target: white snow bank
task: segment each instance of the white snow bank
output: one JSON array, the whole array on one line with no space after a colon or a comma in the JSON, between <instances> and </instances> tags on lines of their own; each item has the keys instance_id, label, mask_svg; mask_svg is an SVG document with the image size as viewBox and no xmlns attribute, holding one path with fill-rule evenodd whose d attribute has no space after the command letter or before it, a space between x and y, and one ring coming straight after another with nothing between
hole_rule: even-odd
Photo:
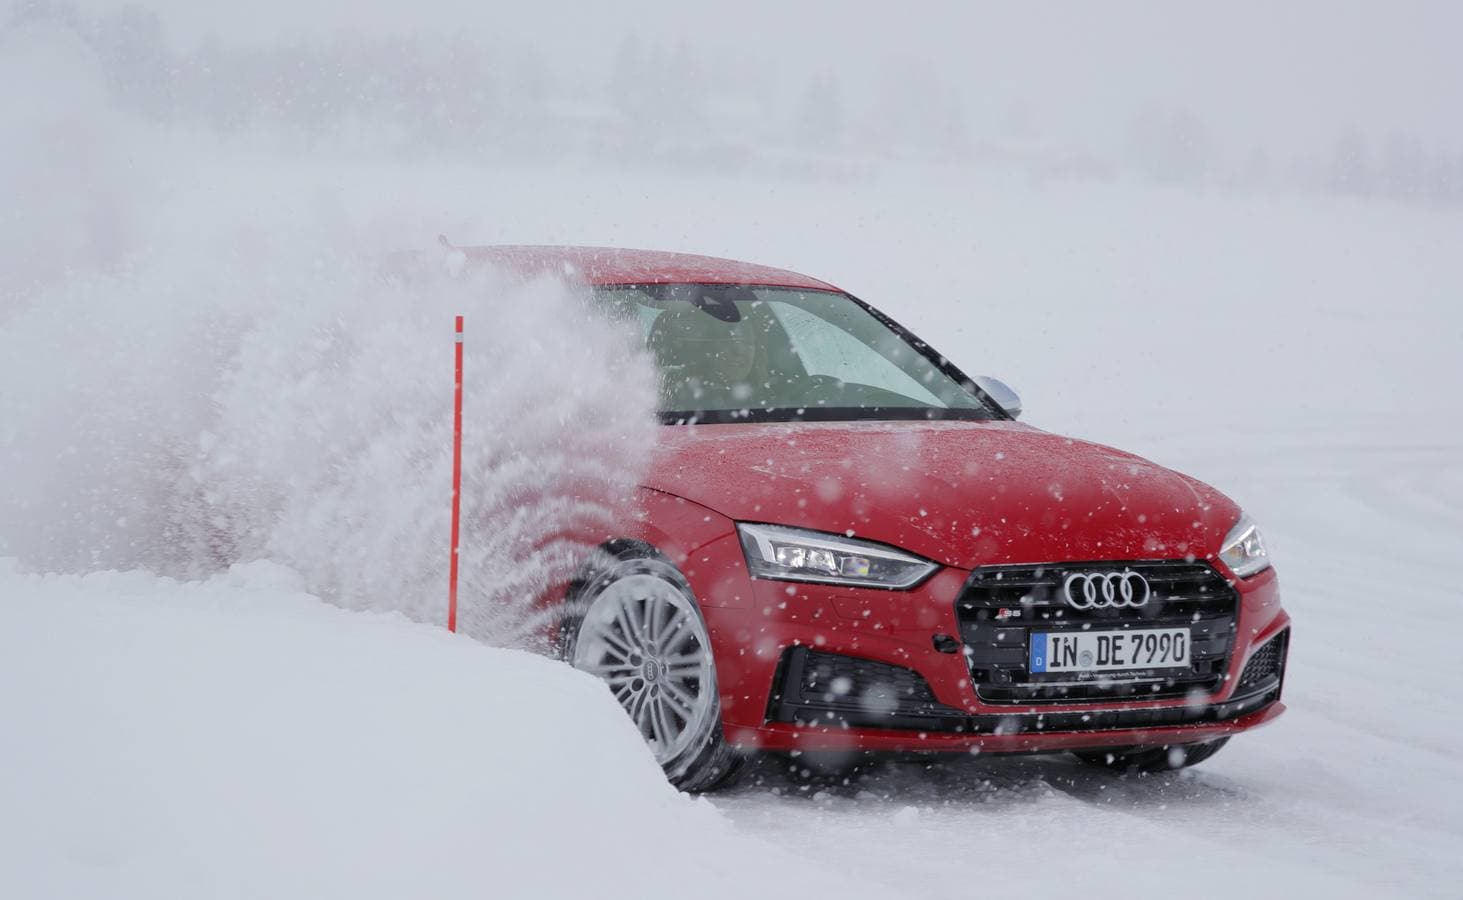
<instances>
[{"instance_id":1,"label":"white snow bank","mask_svg":"<svg viewBox=\"0 0 1463 900\"><path fill-rule=\"evenodd\" d=\"M203 583L182 583L139 573L42 576L19 574L13 562L0 560L0 894L13 898L383 897L696 897L801 896L826 888L848 897L850 886L802 875L803 865L771 846L735 832L709 804L680 795L668 785L635 730L599 683L565 666L524 652L494 649L391 615L342 612L302 592L298 575L269 563L239 567Z\"/></svg>"}]
</instances>

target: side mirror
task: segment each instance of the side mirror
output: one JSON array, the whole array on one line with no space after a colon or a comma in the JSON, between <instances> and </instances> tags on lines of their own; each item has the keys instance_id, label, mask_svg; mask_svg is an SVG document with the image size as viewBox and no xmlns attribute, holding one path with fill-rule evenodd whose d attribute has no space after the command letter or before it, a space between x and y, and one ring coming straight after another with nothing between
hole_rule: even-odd
<instances>
[{"instance_id":1,"label":"side mirror","mask_svg":"<svg viewBox=\"0 0 1463 900\"><path fill-rule=\"evenodd\" d=\"M976 376L973 382L1013 418L1019 418L1022 411L1022 405L1019 395L1010 387L999 379L989 376Z\"/></svg>"}]
</instances>

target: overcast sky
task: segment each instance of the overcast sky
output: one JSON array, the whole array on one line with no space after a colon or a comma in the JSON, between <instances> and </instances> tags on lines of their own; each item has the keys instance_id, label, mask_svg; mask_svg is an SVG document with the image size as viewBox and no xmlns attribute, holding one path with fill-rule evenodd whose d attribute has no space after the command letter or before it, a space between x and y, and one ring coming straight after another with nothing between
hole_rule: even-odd
<instances>
[{"instance_id":1,"label":"overcast sky","mask_svg":"<svg viewBox=\"0 0 1463 900\"><path fill-rule=\"evenodd\" d=\"M175 40L187 45L213 35L230 42L275 43L303 34L432 32L535 45L572 79L605 71L620 38L634 33L647 41L686 41L706 68L714 70L721 54L755 59L799 90L813 71L836 73L850 91L873 90L894 69L923 65L959 87L974 121L1021 113L1053 136L1101 143L1115 139L1136 109L1153 102L1184 104L1236 148L1262 144L1277 150L1324 149L1341 131L1353 127L1377 139L1402 131L1453 149L1463 147L1463 2L1438 2L1014 3L876 3L749 0L716 5L642 0L572 4L534 0L516 3L440 0L253 0L247 3L204 0L74 0L80 8L99 11L132 4L158 10Z\"/></svg>"}]
</instances>

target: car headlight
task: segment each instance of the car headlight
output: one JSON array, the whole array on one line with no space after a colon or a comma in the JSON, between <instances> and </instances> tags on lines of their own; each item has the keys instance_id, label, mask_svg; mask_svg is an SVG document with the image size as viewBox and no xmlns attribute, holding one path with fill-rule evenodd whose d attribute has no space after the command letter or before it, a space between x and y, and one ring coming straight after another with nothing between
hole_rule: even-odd
<instances>
[{"instance_id":1,"label":"car headlight","mask_svg":"<svg viewBox=\"0 0 1463 900\"><path fill-rule=\"evenodd\" d=\"M781 526L739 523L737 527L751 575L761 578L894 589L908 589L918 584L940 567L935 563L879 544L838 535Z\"/></svg>"},{"instance_id":2,"label":"car headlight","mask_svg":"<svg viewBox=\"0 0 1463 900\"><path fill-rule=\"evenodd\" d=\"M1248 515L1242 513L1239 520L1230 531L1222 544L1219 556L1236 575L1242 577L1249 577L1259 573L1271 566L1262 537L1257 525Z\"/></svg>"}]
</instances>

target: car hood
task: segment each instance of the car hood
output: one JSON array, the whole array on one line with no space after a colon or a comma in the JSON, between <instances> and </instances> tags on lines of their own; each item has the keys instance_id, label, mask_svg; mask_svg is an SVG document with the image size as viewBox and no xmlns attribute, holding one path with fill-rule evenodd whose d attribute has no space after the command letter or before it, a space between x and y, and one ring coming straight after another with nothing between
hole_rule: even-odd
<instances>
[{"instance_id":1,"label":"car hood","mask_svg":"<svg viewBox=\"0 0 1463 900\"><path fill-rule=\"evenodd\" d=\"M965 568L988 564L1205 557L1213 555L1240 512L1230 500L1202 483L1125 452L1041 431L1018 422L927 422L810 423L668 426L645 486L690 500L735 520L781 524L855 535L903 548L943 564Z\"/></svg>"}]
</instances>

